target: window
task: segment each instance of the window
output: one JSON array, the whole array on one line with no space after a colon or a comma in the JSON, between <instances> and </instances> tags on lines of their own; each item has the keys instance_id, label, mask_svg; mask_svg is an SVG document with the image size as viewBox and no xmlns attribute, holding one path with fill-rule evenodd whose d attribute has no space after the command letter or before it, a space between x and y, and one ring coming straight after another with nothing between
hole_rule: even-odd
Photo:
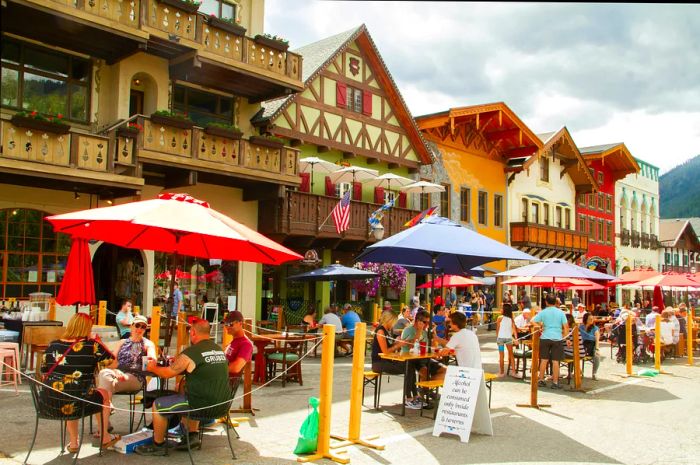
<instances>
[{"instance_id":1,"label":"window","mask_svg":"<svg viewBox=\"0 0 700 465\"><path fill-rule=\"evenodd\" d=\"M534 202L531 205L531 218L530 222L535 224L539 224L539 204Z\"/></svg>"},{"instance_id":2,"label":"window","mask_svg":"<svg viewBox=\"0 0 700 465\"><path fill-rule=\"evenodd\" d=\"M423 211L429 208L430 208L430 194L426 193L419 194L420 196L420 207L421 211Z\"/></svg>"},{"instance_id":3,"label":"window","mask_svg":"<svg viewBox=\"0 0 700 465\"><path fill-rule=\"evenodd\" d=\"M470 222L471 217L470 206L470 198L471 192L469 188L461 188L460 193L460 221L466 222Z\"/></svg>"},{"instance_id":4,"label":"window","mask_svg":"<svg viewBox=\"0 0 700 465\"><path fill-rule=\"evenodd\" d=\"M550 225L550 206L548 203L544 203L542 206L543 220L543 224L548 225Z\"/></svg>"},{"instance_id":5,"label":"window","mask_svg":"<svg viewBox=\"0 0 700 465\"><path fill-rule=\"evenodd\" d=\"M591 209L595 209L596 195L595 193L589 193L591 194L587 194L588 204L588 208Z\"/></svg>"},{"instance_id":6,"label":"window","mask_svg":"<svg viewBox=\"0 0 700 465\"><path fill-rule=\"evenodd\" d=\"M351 191L351 200L353 195L352 190L352 183L343 182L341 183L336 183L335 186L336 191L336 195L338 198L342 198L345 194L347 191ZM385 197L386 195L386 190L385 192Z\"/></svg>"},{"instance_id":7,"label":"window","mask_svg":"<svg viewBox=\"0 0 700 465\"><path fill-rule=\"evenodd\" d=\"M355 112L362 113L363 111L363 99L362 90L348 86L347 89L347 109Z\"/></svg>"},{"instance_id":8,"label":"window","mask_svg":"<svg viewBox=\"0 0 700 465\"><path fill-rule=\"evenodd\" d=\"M679 264L679 257L678 253L674 253L673 256L673 264L674 266L678 266Z\"/></svg>"},{"instance_id":9,"label":"window","mask_svg":"<svg viewBox=\"0 0 700 465\"><path fill-rule=\"evenodd\" d=\"M525 198L524 197L521 201L521 209L522 221L527 223L528 219L529 201Z\"/></svg>"},{"instance_id":10,"label":"window","mask_svg":"<svg viewBox=\"0 0 700 465\"><path fill-rule=\"evenodd\" d=\"M611 222L607 222L607 241L605 241L609 244L612 244L614 236L613 223Z\"/></svg>"},{"instance_id":11,"label":"window","mask_svg":"<svg viewBox=\"0 0 700 465\"><path fill-rule=\"evenodd\" d=\"M606 197L605 209L607 213L612 213L612 195L607 194Z\"/></svg>"},{"instance_id":12,"label":"window","mask_svg":"<svg viewBox=\"0 0 700 465\"><path fill-rule=\"evenodd\" d=\"M499 227L503 227L503 196L495 194L494 197L494 226Z\"/></svg>"},{"instance_id":13,"label":"window","mask_svg":"<svg viewBox=\"0 0 700 465\"><path fill-rule=\"evenodd\" d=\"M450 193L451 189L449 184L443 184L445 190L442 192L440 192L440 215L450 219Z\"/></svg>"},{"instance_id":14,"label":"window","mask_svg":"<svg viewBox=\"0 0 700 465\"><path fill-rule=\"evenodd\" d=\"M222 0L202 0L198 11L208 16L212 15L222 19L229 19L236 20L237 17L236 12L236 5L230 1Z\"/></svg>"},{"instance_id":15,"label":"window","mask_svg":"<svg viewBox=\"0 0 700 465\"><path fill-rule=\"evenodd\" d=\"M222 96L180 85L175 85L173 95L173 110L187 114L198 126L203 126L210 122L216 122L230 124L233 120L233 115L234 103L233 98Z\"/></svg>"},{"instance_id":16,"label":"window","mask_svg":"<svg viewBox=\"0 0 700 465\"><path fill-rule=\"evenodd\" d=\"M12 40L2 36L2 84L0 94L1 106L20 110L37 111L41 113L56 115L61 114L66 120L88 123L89 111L89 93L91 70L90 61L85 59Z\"/></svg>"},{"instance_id":17,"label":"window","mask_svg":"<svg viewBox=\"0 0 700 465\"><path fill-rule=\"evenodd\" d=\"M601 192L598 195L598 209L601 211L603 211L605 207L605 194Z\"/></svg>"},{"instance_id":18,"label":"window","mask_svg":"<svg viewBox=\"0 0 700 465\"><path fill-rule=\"evenodd\" d=\"M549 159L545 156L544 156L540 158L540 180L544 182L549 182Z\"/></svg>"},{"instance_id":19,"label":"window","mask_svg":"<svg viewBox=\"0 0 700 465\"><path fill-rule=\"evenodd\" d=\"M598 183L601 187L604 182L604 174L602 171L598 171L597 175Z\"/></svg>"},{"instance_id":20,"label":"window","mask_svg":"<svg viewBox=\"0 0 700 465\"><path fill-rule=\"evenodd\" d=\"M0 209L0 293L3 299L11 297L28 298L31 292L49 292L55 297L63 277L68 253L70 249L70 236L60 233L54 233L51 225L43 219L48 214L41 211L25 209Z\"/></svg>"},{"instance_id":21,"label":"window","mask_svg":"<svg viewBox=\"0 0 700 465\"><path fill-rule=\"evenodd\" d=\"M683 256L683 266L688 266L688 255L684 253Z\"/></svg>"},{"instance_id":22,"label":"window","mask_svg":"<svg viewBox=\"0 0 700 465\"><path fill-rule=\"evenodd\" d=\"M578 229L580 233L585 233L586 227L586 223L585 216L581 215L579 215Z\"/></svg>"},{"instance_id":23,"label":"window","mask_svg":"<svg viewBox=\"0 0 700 465\"><path fill-rule=\"evenodd\" d=\"M565 228L567 229L571 229L571 210L568 208L564 209Z\"/></svg>"},{"instance_id":24,"label":"window","mask_svg":"<svg viewBox=\"0 0 700 465\"><path fill-rule=\"evenodd\" d=\"M483 191L478 193L478 222L483 225L487 225L487 215L488 193Z\"/></svg>"},{"instance_id":25,"label":"window","mask_svg":"<svg viewBox=\"0 0 700 465\"><path fill-rule=\"evenodd\" d=\"M578 204L581 206L585 206L586 204L586 194L579 194L578 197Z\"/></svg>"},{"instance_id":26,"label":"window","mask_svg":"<svg viewBox=\"0 0 700 465\"><path fill-rule=\"evenodd\" d=\"M589 217L588 222L588 228L587 232L589 236L590 241L595 242L596 242L596 232L595 221L593 217Z\"/></svg>"},{"instance_id":27,"label":"window","mask_svg":"<svg viewBox=\"0 0 700 465\"><path fill-rule=\"evenodd\" d=\"M670 252L665 252L664 257L664 263L668 265L671 264L671 256Z\"/></svg>"},{"instance_id":28,"label":"window","mask_svg":"<svg viewBox=\"0 0 700 465\"><path fill-rule=\"evenodd\" d=\"M560 206L556 206L555 209L555 226L558 228L562 228L562 220L563 222L562 213L562 207Z\"/></svg>"},{"instance_id":29,"label":"window","mask_svg":"<svg viewBox=\"0 0 700 465\"><path fill-rule=\"evenodd\" d=\"M598 219L597 223L597 227L598 231L597 240L600 244L605 242L605 239L604 232L605 234L603 220Z\"/></svg>"}]
</instances>

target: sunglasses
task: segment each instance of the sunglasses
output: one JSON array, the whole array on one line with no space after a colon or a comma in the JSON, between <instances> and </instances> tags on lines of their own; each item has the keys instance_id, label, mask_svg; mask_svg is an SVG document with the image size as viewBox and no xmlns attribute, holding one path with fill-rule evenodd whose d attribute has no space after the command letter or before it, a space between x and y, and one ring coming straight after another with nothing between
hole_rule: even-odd
<instances>
[{"instance_id":1,"label":"sunglasses","mask_svg":"<svg viewBox=\"0 0 700 465\"><path fill-rule=\"evenodd\" d=\"M136 324L133 326L137 329L146 329L147 327L147 325L143 324Z\"/></svg>"}]
</instances>

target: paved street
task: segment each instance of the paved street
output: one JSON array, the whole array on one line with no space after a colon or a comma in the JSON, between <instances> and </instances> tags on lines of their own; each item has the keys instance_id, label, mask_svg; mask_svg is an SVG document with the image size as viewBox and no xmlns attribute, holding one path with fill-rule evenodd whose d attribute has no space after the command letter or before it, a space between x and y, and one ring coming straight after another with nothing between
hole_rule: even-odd
<instances>
[{"instance_id":1,"label":"paved street","mask_svg":"<svg viewBox=\"0 0 700 465\"><path fill-rule=\"evenodd\" d=\"M536 410L517 407L517 403L529 403L529 384L513 379L493 382L492 415L495 437L473 435L467 445L451 437L433 438L431 419L419 417L419 411L408 411L405 419L386 412L363 411L362 432L366 435L379 435L377 442L387 445L383 452L351 446L347 453L353 464L431 464L454 465L466 463L618 463L643 465L660 464L697 464L700 450L696 439L700 401L697 391L700 379L700 367L684 366L686 359L672 360L666 367L674 376L660 376L651 379L619 377L625 367L610 361L608 345L603 345L602 352L605 358L602 362L598 381L584 380L585 393L540 389L540 403L551 403L551 408ZM293 452L299 428L307 413L306 399L317 394L321 358L304 360L304 387L292 384L283 389L279 383L254 393L254 406L261 409L252 420L238 427L241 438L233 441L239 464L296 464ZM34 419L34 413L26 384L18 398L4 388L0 393L0 409L5 413L0 443L1 463L22 463L30 442ZM344 434L347 430L350 366L351 358L340 358L335 365L333 433ZM100 459L95 448L86 447L81 454L80 464L122 463L127 464L188 464L187 453L173 451L170 458L146 458L109 451ZM58 423L41 421L37 445L30 459L31 464L69 464L69 456L58 457ZM225 439L217 430L205 436L203 451L193 452L197 464L217 464L232 463ZM494 337L492 333L480 334L485 369L497 373L497 353ZM390 406L400 398L401 378L393 377L382 388L382 404ZM124 432L127 426L126 414L118 412L112 418L117 432ZM119 398L117 406L126 407L123 397Z\"/></svg>"}]
</instances>

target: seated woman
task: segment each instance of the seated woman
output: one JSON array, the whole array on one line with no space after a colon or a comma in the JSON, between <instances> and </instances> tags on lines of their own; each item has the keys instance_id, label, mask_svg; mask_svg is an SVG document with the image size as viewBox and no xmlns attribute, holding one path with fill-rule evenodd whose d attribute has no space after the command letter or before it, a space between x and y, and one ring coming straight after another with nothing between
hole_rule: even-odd
<instances>
[{"instance_id":1,"label":"seated woman","mask_svg":"<svg viewBox=\"0 0 700 465\"><path fill-rule=\"evenodd\" d=\"M597 380L596 375L600 362L599 348L600 334L599 328L594 322L593 316L589 313L584 313L583 316L581 325L579 327L580 338L583 342L584 347L588 356L592 357L593 363L593 372L592 379Z\"/></svg>"},{"instance_id":2,"label":"seated woman","mask_svg":"<svg viewBox=\"0 0 700 465\"><path fill-rule=\"evenodd\" d=\"M133 319L130 330L130 338L118 340L115 350L118 364L118 368L106 368L100 371L97 378L97 386L108 394L107 402L111 406L112 395L116 392L133 392L143 388L145 381L145 374L142 370L142 357L147 356L155 360L157 355L154 343L143 337L147 327L147 318L141 315L137 315Z\"/></svg>"},{"instance_id":3,"label":"seated woman","mask_svg":"<svg viewBox=\"0 0 700 465\"><path fill-rule=\"evenodd\" d=\"M301 324L306 327L306 332L314 332L318 327L318 323L316 320L316 311L314 307L310 307L307 311L302 319Z\"/></svg>"},{"instance_id":4,"label":"seated woman","mask_svg":"<svg viewBox=\"0 0 700 465\"><path fill-rule=\"evenodd\" d=\"M77 313L71 317L61 339L51 342L44 353L41 369L43 383L54 389L42 389L40 395L44 401L56 406L66 416L73 415L82 408L86 415L95 414L102 433L102 448L112 447L121 437L117 435L110 435L107 430L110 410L109 393L102 389L94 389L94 375L98 365L117 367L117 362L107 348L99 342L90 338L93 323L89 315L84 313ZM66 421L69 438L68 450L72 453L78 452L78 419ZM81 398L89 402L84 404L61 393Z\"/></svg>"},{"instance_id":5,"label":"seated woman","mask_svg":"<svg viewBox=\"0 0 700 465\"><path fill-rule=\"evenodd\" d=\"M660 338L663 345L663 351L665 355L673 352L674 348L674 340L676 336L676 330L672 321L671 320L673 309L669 307L661 313L660 332Z\"/></svg>"}]
</instances>

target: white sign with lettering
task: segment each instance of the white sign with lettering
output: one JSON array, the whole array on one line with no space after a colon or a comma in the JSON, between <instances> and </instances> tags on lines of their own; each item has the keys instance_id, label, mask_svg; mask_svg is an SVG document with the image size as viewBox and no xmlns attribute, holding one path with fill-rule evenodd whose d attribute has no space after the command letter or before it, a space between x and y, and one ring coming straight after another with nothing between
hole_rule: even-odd
<instances>
[{"instance_id":1,"label":"white sign with lettering","mask_svg":"<svg viewBox=\"0 0 700 465\"><path fill-rule=\"evenodd\" d=\"M443 433L459 435L461 442L468 442L471 431L482 434L493 435L486 390L483 378L483 370L465 367L449 366L446 373L439 406L437 413L433 431L433 435L438 436Z\"/></svg>"}]
</instances>

